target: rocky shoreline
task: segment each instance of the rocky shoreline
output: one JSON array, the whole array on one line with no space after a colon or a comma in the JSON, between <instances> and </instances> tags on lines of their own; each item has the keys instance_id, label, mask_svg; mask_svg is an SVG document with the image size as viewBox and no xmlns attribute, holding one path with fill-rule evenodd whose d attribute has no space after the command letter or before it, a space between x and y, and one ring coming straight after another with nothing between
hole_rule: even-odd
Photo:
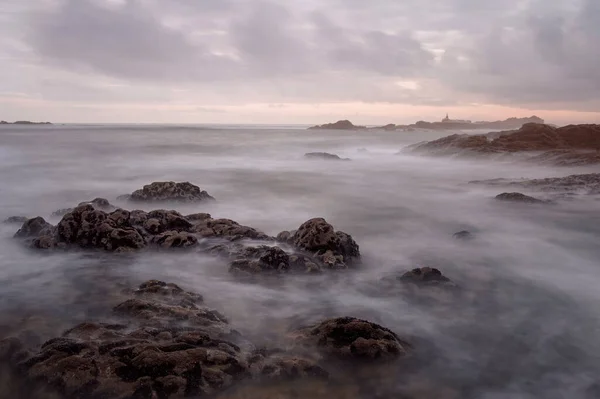
<instances>
[{"instance_id":1,"label":"rocky shoreline","mask_svg":"<svg viewBox=\"0 0 600 399\"><path fill-rule=\"evenodd\" d=\"M454 134L437 140L415 144L404 149L402 153L418 154L432 156L453 156L469 158L484 158L511 159L534 163L561 166L580 166L591 165L600 163L600 125L587 124L581 125L570 125L558 128L542 124L529 123L524 125L518 130L495 132L483 135Z\"/></svg>"}]
</instances>

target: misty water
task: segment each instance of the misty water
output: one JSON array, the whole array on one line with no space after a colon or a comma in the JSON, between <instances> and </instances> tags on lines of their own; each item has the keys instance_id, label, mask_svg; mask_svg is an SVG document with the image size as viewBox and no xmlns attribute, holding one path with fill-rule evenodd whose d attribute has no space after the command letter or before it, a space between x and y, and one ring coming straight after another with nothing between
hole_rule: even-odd
<instances>
[{"instance_id":1,"label":"misty water","mask_svg":"<svg viewBox=\"0 0 600 399\"><path fill-rule=\"evenodd\" d=\"M208 212L214 217L229 218L272 235L296 228L312 217L323 217L335 227L352 235L359 245L364 260L361 269L332 276L287 276L265 284L235 280L224 261L195 253L105 255L96 253L41 253L28 250L12 237L19 225L0 224L0 334L15 334L38 323L42 338L54 337L75 323L107 316L115 302L112 293L152 278L170 281L203 295L208 305L224 313L236 328L260 341L296 320L318 320L334 316L356 316L380 323L410 341L414 336L417 351L422 340L430 353L428 363L414 384L426 385L424 397L444 397L437 393L446 388L462 393L458 397L489 398L590 398L599 393L589 389L600 376L600 201L585 196L551 206L497 203L493 198L502 188L467 184L472 179L552 177L591 171L587 169L551 168L505 162L479 161L397 155L398 151L409 144L441 137L450 132L316 131L278 127L150 126L9 126L0 128L0 220L15 215L42 216L55 225L60 219L49 217L53 211L99 197L131 210L131 206L115 199L154 181L190 181L217 198L214 204L171 206L182 213ZM420 292L410 295L401 287L386 287L381 278L423 265L437 268L461 287L461 299ZM322 150L351 158L351 162L306 160L304 153ZM386 393L393 392L399 380L392 375L381 381ZM462 229L471 231L476 239L464 242L451 236Z\"/></svg>"}]
</instances>

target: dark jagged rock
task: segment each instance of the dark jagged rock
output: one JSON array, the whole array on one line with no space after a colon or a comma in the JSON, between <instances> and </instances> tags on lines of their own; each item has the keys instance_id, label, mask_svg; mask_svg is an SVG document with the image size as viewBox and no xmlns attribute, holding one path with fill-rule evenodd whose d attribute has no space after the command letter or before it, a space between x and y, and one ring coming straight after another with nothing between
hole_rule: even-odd
<instances>
[{"instance_id":1,"label":"dark jagged rock","mask_svg":"<svg viewBox=\"0 0 600 399\"><path fill-rule=\"evenodd\" d=\"M261 246L255 247L246 247L240 252L237 258L230 263L230 272L236 274L281 273L289 271L290 267L290 262L289 255L279 247Z\"/></svg>"},{"instance_id":2,"label":"dark jagged rock","mask_svg":"<svg viewBox=\"0 0 600 399\"><path fill-rule=\"evenodd\" d=\"M306 152L305 157L311 159L328 160L349 161L351 160L348 158L342 158L335 154L328 153L324 152L312 152L311 153L307 153Z\"/></svg>"},{"instance_id":3,"label":"dark jagged rock","mask_svg":"<svg viewBox=\"0 0 600 399\"><path fill-rule=\"evenodd\" d=\"M416 268L403 274L397 279L404 283L414 284L418 286L432 286L455 287L455 284L448 278L441 273L441 271L435 268L425 267L421 268Z\"/></svg>"},{"instance_id":4,"label":"dark jagged rock","mask_svg":"<svg viewBox=\"0 0 600 399\"><path fill-rule=\"evenodd\" d=\"M232 338L236 336L219 313L200 306L201 297L196 294L186 292L175 285L153 280L141 285L134 293L135 297L115 307L115 315L123 320L123 324L88 322L76 326L68 330L61 336L47 341L33 357L23 350L23 346L18 340L12 339L0 341L0 358L14 360L11 364L20 378L31 384L41 386L47 393L53 393L65 398L177 398L211 395L252 376L246 353Z\"/></svg>"},{"instance_id":5,"label":"dark jagged rock","mask_svg":"<svg viewBox=\"0 0 600 399\"><path fill-rule=\"evenodd\" d=\"M322 218L316 218L308 221L303 224L294 232L293 236L288 232L283 232L278 235L278 239L289 243L301 250L313 255L318 259L327 267L331 269L344 269L359 263L360 259L360 254L359 247L350 235L340 231L336 232L334 228Z\"/></svg>"},{"instance_id":6,"label":"dark jagged rock","mask_svg":"<svg viewBox=\"0 0 600 399\"><path fill-rule=\"evenodd\" d=\"M510 193L503 193L496 196L495 199L500 201L511 202L515 202L533 204L543 204L548 202L520 193L516 192Z\"/></svg>"},{"instance_id":7,"label":"dark jagged rock","mask_svg":"<svg viewBox=\"0 0 600 399\"><path fill-rule=\"evenodd\" d=\"M26 222L29 218L28 218L24 216L11 216L4 220L3 223L8 224L22 224Z\"/></svg>"},{"instance_id":8,"label":"dark jagged rock","mask_svg":"<svg viewBox=\"0 0 600 399\"><path fill-rule=\"evenodd\" d=\"M270 239L270 237L263 233L251 227L241 225L233 220L227 219L215 219L207 218L198 221L192 230L201 237L208 238L223 238L232 241L243 239L266 240Z\"/></svg>"},{"instance_id":9,"label":"dark jagged rock","mask_svg":"<svg viewBox=\"0 0 600 399\"><path fill-rule=\"evenodd\" d=\"M329 123L321 125L317 125L309 128L309 130L323 129L326 130L351 130L366 129L366 126L358 126L354 124L348 120L340 120L334 123Z\"/></svg>"},{"instance_id":10,"label":"dark jagged rock","mask_svg":"<svg viewBox=\"0 0 600 399\"><path fill-rule=\"evenodd\" d=\"M15 235L15 237L20 238L32 238L52 233L53 227L52 225L45 221L45 219L41 217L36 217L31 219L27 219L20 228Z\"/></svg>"},{"instance_id":11,"label":"dark jagged rock","mask_svg":"<svg viewBox=\"0 0 600 399\"><path fill-rule=\"evenodd\" d=\"M152 238L151 243L159 247L164 249L181 248L190 248L196 246L198 243L198 239L192 234L183 232L173 231L169 231L160 234Z\"/></svg>"},{"instance_id":12,"label":"dark jagged rock","mask_svg":"<svg viewBox=\"0 0 600 399\"><path fill-rule=\"evenodd\" d=\"M188 182L170 182L154 182L145 186L141 189L133 192L128 198L130 201L143 202L197 202L214 201L215 199L206 192L200 189L199 187Z\"/></svg>"},{"instance_id":13,"label":"dark jagged rock","mask_svg":"<svg viewBox=\"0 0 600 399\"><path fill-rule=\"evenodd\" d=\"M64 243L67 245L75 245L81 248L98 248L110 251L115 251L120 248L127 249L140 249L145 247L145 241L141 234L134 228L123 223L120 225L106 213L99 210L95 210L93 206L88 204L77 207L74 211L64 216L57 226L56 241Z\"/></svg>"},{"instance_id":14,"label":"dark jagged rock","mask_svg":"<svg viewBox=\"0 0 600 399\"><path fill-rule=\"evenodd\" d=\"M392 331L375 323L351 317L343 317L326 320L320 323L294 331L291 335L297 343L304 347L317 349L323 356L341 359L351 359L373 361L389 360L407 356L412 348L410 344L402 340Z\"/></svg>"}]
</instances>

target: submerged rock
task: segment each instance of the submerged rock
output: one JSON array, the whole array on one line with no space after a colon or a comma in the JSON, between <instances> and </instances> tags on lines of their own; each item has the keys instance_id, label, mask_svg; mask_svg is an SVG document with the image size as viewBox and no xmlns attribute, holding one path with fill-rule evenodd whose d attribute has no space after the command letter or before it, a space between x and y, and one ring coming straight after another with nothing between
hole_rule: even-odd
<instances>
[{"instance_id":1,"label":"submerged rock","mask_svg":"<svg viewBox=\"0 0 600 399\"><path fill-rule=\"evenodd\" d=\"M470 240L474 239L474 235L470 232L466 230L462 230L453 234L453 236L455 239L464 240Z\"/></svg>"},{"instance_id":2,"label":"submerged rock","mask_svg":"<svg viewBox=\"0 0 600 399\"><path fill-rule=\"evenodd\" d=\"M208 238L223 238L232 241L244 239L265 240L272 239L262 232L250 227L241 225L233 220L227 219L220 219L205 218L194 221L196 222L192 230L201 237Z\"/></svg>"},{"instance_id":3,"label":"submerged rock","mask_svg":"<svg viewBox=\"0 0 600 399\"><path fill-rule=\"evenodd\" d=\"M154 182L148 185L145 185L142 189L134 191L128 198L130 201L143 202L199 202L214 201L215 199L206 192L200 189L199 187L188 182L171 182Z\"/></svg>"},{"instance_id":4,"label":"submerged rock","mask_svg":"<svg viewBox=\"0 0 600 399\"><path fill-rule=\"evenodd\" d=\"M348 161L351 159L347 158L342 158L335 154L328 153L324 152L312 152L311 153L307 153L303 156L310 159L331 160Z\"/></svg>"},{"instance_id":5,"label":"submerged rock","mask_svg":"<svg viewBox=\"0 0 600 399\"><path fill-rule=\"evenodd\" d=\"M404 273L404 274L397 279L404 283L414 284L418 286L432 286L455 287L455 284L448 278L441 273L441 271L435 268L425 267L421 268L416 268Z\"/></svg>"},{"instance_id":6,"label":"submerged rock","mask_svg":"<svg viewBox=\"0 0 600 399\"><path fill-rule=\"evenodd\" d=\"M407 356L412 348L411 344L402 340L392 331L375 323L351 317L342 317L326 320L317 324L294 331L291 335L297 343L304 347L317 349L323 356L341 359L350 359L374 361L389 360Z\"/></svg>"},{"instance_id":7,"label":"submerged rock","mask_svg":"<svg viewBox=\"0 0 600 399\"><path fill-rule=\"evenodd\" d=\"M516 192L510 193L503 193L496 196L495 199L500 201L513 202L527 203L532 204L543 204L548 202L520 193Z\"/></svg>"}]
</instances>

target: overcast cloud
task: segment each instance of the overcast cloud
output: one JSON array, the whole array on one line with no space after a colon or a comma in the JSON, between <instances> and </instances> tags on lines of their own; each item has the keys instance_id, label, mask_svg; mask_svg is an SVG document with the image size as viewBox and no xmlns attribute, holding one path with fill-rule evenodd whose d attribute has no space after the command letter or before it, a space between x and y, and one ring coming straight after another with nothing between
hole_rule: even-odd
<instances>
[{"instance_id":1,"label":"overcast cloud","mask_svg":"<svg viewBox=\"0 0 600 399\"><path fill-rule=\"evenodd\" d=\"M550 115L570 115L588 120L600 120L600 4L599 0L403 0L316 0L281 2L257 0L3 0L0 4L0 93L1 119L56 117L66 121L123 121L210 122L214 121L251 122L247 117L263 105L260 121L281 121L280 113L288 111L290 122L303 122L352 111L359 121L389 116L400 122L412 115L443 114L449 109L462 113L456 117L499 116L501 108L524 115L541 111ZM329 108L328 112L311 113L311 106ZM355 111L356 104L364 104L364 115ZM487 116L485 109L497 108Z\"/></svg>"}]
</instances>

